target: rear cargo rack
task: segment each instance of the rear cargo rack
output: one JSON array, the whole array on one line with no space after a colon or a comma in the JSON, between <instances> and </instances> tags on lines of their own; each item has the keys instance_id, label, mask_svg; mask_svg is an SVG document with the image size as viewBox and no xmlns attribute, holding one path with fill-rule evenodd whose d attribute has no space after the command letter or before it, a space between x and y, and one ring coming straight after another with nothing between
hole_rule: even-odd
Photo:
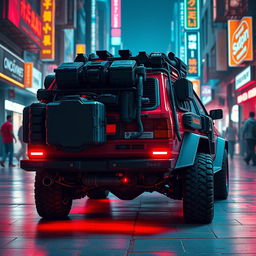
<instances>
[{"instance_id":1,"label":"rear cargo rack","mask_svg":"<svg viewBox=\"0 0 256 256\"><path fill-rule=\"evenodd\" d=\"M61 64L55 71L55 80L49 79L45 80L52 84L45 83L45 89L38 90L37 96L38 100L45 103L57 100L61 100L61 97L68 97L68 95L74 95L95 100L102 96L106 102L100 101L104 104L110 104L119 105L123 117L122 121L126 122L130 122L136 118L138 127L138 138L143 131L141 120L141 116L142 102L147 102L143 97L143 85L146 80L146 73L154 73L158 72L166 74L169 83L168 90L171 100L171 106L174 120L175 132L179 140L181 140L178 123L172 83L179 79L187 77L187 67L185 63L178 58L171 51L168 56L163 53L152 53L148 55L146 52L141 52L136 56L132 56L131 50L119 50L120 57L115 57L107 51L97 51L96 54L88 56L80 54L76 57L75 62ZM108 98L103 94L111 94L112 96Z\"/></svg>"}]
</instances>

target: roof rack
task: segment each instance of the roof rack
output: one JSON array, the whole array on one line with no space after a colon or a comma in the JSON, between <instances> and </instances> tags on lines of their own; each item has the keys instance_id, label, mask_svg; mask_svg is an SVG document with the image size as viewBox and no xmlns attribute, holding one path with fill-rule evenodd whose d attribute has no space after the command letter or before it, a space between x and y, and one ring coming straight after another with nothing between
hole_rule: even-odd
<instances>
[{"instance_id":1,"label":"roof rack","mask_svg":"<svg viewBox=\"0 0 256 256\"><path fill-rule=\"evenodd\" d=\"M180 58L176 57L173 52L169 52L168 55L160 52L154 52L148 55L145 51L140 51L137 56L132 56L131 50L119 50L119 57L114 57L112 54L105 50L100 51L96 51L96 54L90 55L88 60L98 61L103 60L107 61L124 60L135 60L138 65L143 65L147 68L164 68L168 70L170 74L175 80L178 78L185 78L187 75L187 66ZM76 59L87 61L88 57L87 56L83 59L80 54L79 58L77 57L74 61L79 61Z\"/></svg>"}]
</instances>

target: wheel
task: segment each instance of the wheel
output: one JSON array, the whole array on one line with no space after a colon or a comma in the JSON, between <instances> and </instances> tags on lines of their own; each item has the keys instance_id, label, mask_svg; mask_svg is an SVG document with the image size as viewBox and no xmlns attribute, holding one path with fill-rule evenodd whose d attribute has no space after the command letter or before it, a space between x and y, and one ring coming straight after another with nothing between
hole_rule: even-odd
<instances>
[{"instance_id":1,"label":"wheel","mask_svg":"<svg viewBox=\"0 0 256 256\"><path fill-rule=\"evenodd\" d=\"M229 174L228 159L228 155L226 149L224 152L223 158L222 169L218 172L214 174L214 195L215 199L223 200L227 199L229 191Z\"/></svg>"},{"instance_id":2,"label":"wheel","mask_svg":"<svg viewBox=\"0 0 256 256\"><path fill-rule=\"evenodd\" d=\"M72 199L68 195L68 189L58 184L49 182L49 178L47 182L45 179L49 177L47 172L37 172L35 179L35 198L36 208L39 215L44 218L49 219L63 218L67 217L71 209L72 203Z\"/></svg>"},{"instance_id":3,"label":"wheel","mask_svg":"<svg viewBox=\"0 0 256 256\"><path fill-rule=\"evenodd\" d=\"M109 191L104 189L95 189L87 192L87 196L91 199L106 199L108 197Z\"/></svg>"},{"instance_id":4,"label":"wheel","mask_svg":"<svg viewBox=\"0 0 256 256\"><path fill-rule=\"evenodd\" d=\"M213 166L212 159L211 155L203 153L198 153L196 156L194 165L191 167L186 169L184 174L183 187L183 210L184 218L187 223L199 223L204 224L209 223L212 221L214 214L214 194L213 171Z\"/></svg>"}]
</instances>

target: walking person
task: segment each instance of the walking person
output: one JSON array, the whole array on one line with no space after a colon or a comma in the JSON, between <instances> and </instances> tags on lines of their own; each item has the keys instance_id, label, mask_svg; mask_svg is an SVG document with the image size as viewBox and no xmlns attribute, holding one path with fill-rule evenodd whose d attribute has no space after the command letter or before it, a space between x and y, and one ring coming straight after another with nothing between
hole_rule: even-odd
<instances>
[{"instance_id":1,"label":"walking person","mask_svg":"<svg viewBox=\"0 0 256 256\"><path fill-rule=\"evenodd\" d=\"M244 157L245 156L246 148L246 142L244 138L243 137L244 125L244 121L242 121L239 131L239 137L240 151L240 155Z\"/></svg>"},{"instance_id":2,"label":"walking person","mask_svg":"<svg viewBox=\"0 0 256 256\"><path fill-rule=\"evenodd\" d=\"M235 145L237 136L237 131L233 124L233 121L230 120L229 125L226 130L225 135L226 140L227 138L228 143L228 147L231 160L233 159L235 149Z\"/></svg>"},{"instance_id":3,"label":"walking person","mask_svg":"<svg viewBox=\"0 0 256 256\"><path fill-rule=\"evenodd\" d=\"M250 112L249 114L249 118L245 121L243 132L243 138L246 140L247 144L247 155L244 159L244 160L248 166L249 165L251 160L253 161L253 166L256 166L256 156L255 152L256 140L256 123L255 114L254 112Z\"/></svg>"},{"instance_id":4,"label":"walking person","mask_svg":"<svg viewBox=\"0 0 256 256\"><path fill-rule=\"evenodd\" d=\"M19 161L22 156L22 159L26 159L26 145L23 141L23 126L21 125L18 131L18 139L21 145L21 147L17 154L16 155L17 160Z\"/></svg>"},{"instance_id":5,"label":"walking person","mask_svg":"<svg viewBox=\"0 0 256 256\"><path fill-rule=\"evenodd\" d=\"M0 165L3 167L5 167L5 163L6 159L8 156L9 154L9 167L15 167L15 165L13 163L13 153L14 149L13 144L13 140L14 140L16 144L17 141L13 133L12 116L10 115L7 116L7 121L1 126L0 130L2 137L4 148L3 157L1 162L0 160Z\"/></svg>"}]
</instances>

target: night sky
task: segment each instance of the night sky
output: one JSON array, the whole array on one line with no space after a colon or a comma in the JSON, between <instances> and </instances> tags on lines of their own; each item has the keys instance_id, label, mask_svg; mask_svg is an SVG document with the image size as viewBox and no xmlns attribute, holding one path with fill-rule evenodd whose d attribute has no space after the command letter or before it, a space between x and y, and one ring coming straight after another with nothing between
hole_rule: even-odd
<instances>
[{"instance_id":1,"label":"night sky","mask_svg":"<svg viewBox=\"0 0 256 256\"><path fill-rule=\"evenodd\" d=\"M156 52L162 52L166 53L168 49L170 43L171 31L171 27L170 23L171 17L172 0L122 0L122 35L123 49L130 49L134 55L139 51Z\"/></svg>"}]
</instances>

